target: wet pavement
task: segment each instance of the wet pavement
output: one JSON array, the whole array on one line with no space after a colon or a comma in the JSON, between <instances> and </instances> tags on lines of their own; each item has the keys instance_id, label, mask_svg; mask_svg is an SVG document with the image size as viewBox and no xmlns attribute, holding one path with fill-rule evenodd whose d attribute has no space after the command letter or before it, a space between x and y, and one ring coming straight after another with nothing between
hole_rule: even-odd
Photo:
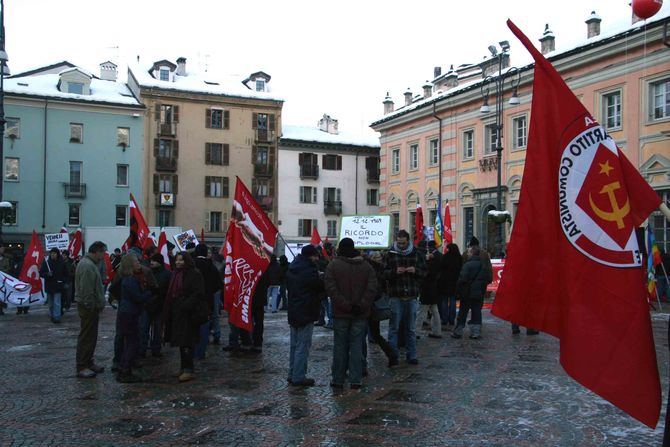
<instances>
[{"instance_id":1,"label":"wet pavement","mask_svg":"<svg viewBox=\"0 0 670 447\"><path fill-rule=\"evenodd\" d=\"M132 445L315 446L646 446L662 445L663 415L656 430L649 429L571 380L558 364L558 341L550 336L511 335L510 325L484 312L483 339L422 338L418 343L420 364L387 368L384 354L373 344L368 352L370 374L361 390L334 390L329 387L333 331L315 327L308 375L316 379L316 387L297 388L287 385L288 331L285 312L267 314L264 353L233 356L210 344L207 359L196 364L197 380L179 385L174 374L179 368L178 351L167 347L165 359L147 359L141 372L147 381L137 384L118 384L110 372L115 314L109 306L103 313L96 360L108 369L95 379L76 379L74 368L75 347L79 321L74 310L66 314L61 325L50 324L45 308L31 310L28 316L0 315L0 446ZM652 314L664 394L668 389L667 314Z\"/></svg>"}]
</instances>

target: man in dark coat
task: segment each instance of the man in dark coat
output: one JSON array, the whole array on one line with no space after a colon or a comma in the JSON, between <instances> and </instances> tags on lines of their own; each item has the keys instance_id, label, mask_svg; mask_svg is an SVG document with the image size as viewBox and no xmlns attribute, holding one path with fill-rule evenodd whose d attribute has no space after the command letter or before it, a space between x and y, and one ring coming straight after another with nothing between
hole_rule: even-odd
<instances>
[{"instance_id":1,"label":"man in dark coat","mask_svg":"<svg viewBox=\"0 0 670 447\"><path fill-rule=\"evenodd\" d=\"M427 319L428 311L431 315L431 330L428 336L432 338L442 338L441 329L441 322L438 305L439 301L438 290L438 282L441 271L441 254L436 248L435 241L428 241L426 254L425 254L427 274L421 285L420 300L420 307L417 313L416 328L418 333L421 329L423 324Z\"/></svg>"},{"instance_id":2,"label":"man in dark coat","mask_svg":"<svg viewBox=\"0 0 670 447\"><path fill-rule=\"evenodd\" d=\"M49 310L52 323L60 323L62 312L62 297L67 279L67 267L61 256L58 248L52 248L49 253L49 257L43 261L40 271L40 277L44 278L45 289L49 305Z\"/></svg>"},{"instance_id":3,"label":"man in dark coat","mask_svg":"<svg viewBox=\"0 0 670 447\"><path fill-rule=\"evenodd\" d=\"M212 261L208 256L208 247L204 244L200 244L194 248L194 259L195 267L201 272L204 282L204 289L205 295L210 311L210 320L214 311L214 296L216 292L221 290L223 286L219 272L214 265ZM208 346L210 333L210 321L205 322L199 329L199 339L195 348L194 359L204 359L207 346Z\"/></svg>"},{"instance_id":4,"label":"man in dark coat","mask_svg":"<svg viewBox=\"0 0 670 447\"><path fill-rule=\"evenodd\" d=\"M481 336L482 318L481 312L487 285L492 281L492 270L480 259L480 250L479 246L471 246L468 250L469 258L463 265L458 282L459 286L463 284L470 284L467 295L460 297L460 307L457 320L457 325L454 329L452 336L454 338L462 338L463 333L467 318L468 312L472 311L471 333L469 338L478 340Z\"/></svg>"},{"instance_id":5,"label":"man in dark coat","mask_svg":"<svg viewBox=\"0 0 670 447\"><path fill-rule=\"evenodd\" d=\"M302 248L301 252L290 265L287 272L288 302L288 322L290 326L290 354L288 378L288 382L295 386L311 386L315 383L314 379L306 378L308 356L311 344L314 325L314 321L318 319L320 308L320 296L324 288L318 269L319 253L313 245L307 245Z\"/></svg>"}]
</instances>

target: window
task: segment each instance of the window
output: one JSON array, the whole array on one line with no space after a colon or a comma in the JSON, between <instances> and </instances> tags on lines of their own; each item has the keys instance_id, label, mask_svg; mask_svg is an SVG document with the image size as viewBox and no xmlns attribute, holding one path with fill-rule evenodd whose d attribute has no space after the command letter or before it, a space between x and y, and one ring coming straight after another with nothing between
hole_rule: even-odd
<instances>
[{"instance_id":1,"label":"window","mask_svg":"<svg viewBox=\"0 0 670 447\"><path fill-rule=\"evenodd\" d=\"M300 189L300 203L317 203L317 187L301 186Z\"/></svg>"},{"instance_id":2,"label":"window","mask_svg":"<svg viewBox=\"0 0 670 447\"><path fill-rule=\"evenodd\" d=\"M324 201L325 203L332 202L340 202L341 200L341 189L332 187L330 188L324 188Z\"/></svg>"},{"instance_id":3,"label":"window","mask_svg":"<svg viewBox=\"0 0 670 447\"><path fill-rule=\"evenodd\" d=\"M206 109L206 128L225 129L229 129L229 111L218 108Z\"/></svg>"},{"instance_id":4,"label":"window","mask_svg":"<svg viewBox=\"0 0 670 447\"><path fill-rule=\"evenodd\" d=\"M205 197L228 197L228 177L209 176L205 176Z\"/></svg>"},{"instance_id":5,"label":"window","mask_svg":"<svg viewBox=\"0 0 670 447\"><path fill-rule=\"evenodd\" d=\"M342 170L342 158L340 155L336 155L324 154L322 157L322 164L324 170Z\"/></svg>"},{"instance_id":6,"label":"window","mask_svg":"<svg viewBox=\"0 0 670 447\"><path fill-rule=\"evenodd\" d=\"M255 85L256 91L263 92L265 91L265 80L259 79L258 78L255 82Z\"/></svg>"},{"instance_id":7,"label":"window","mask_svg":"<svg viewBox=\"0 0 670 447\"><path fill-rule=\"evenodd\" d=\"M68 226L81 226L81 204L77 203L68 203Z\"/></svg>"},{"instance_id":8,"label":"window","mask_svg":"<svg viewBox=\"0 0 670 447\"><path fill-rule=\"evenodd\" d=\"M474 211L473 207L464 207L463 210L463 234L464 236L463 240L464 242L463 247L474 235Z\"/></svg>"},{"instance_id":9,"label":"window","mask_svg":"<svg viewBox=\"0 0 670 447\"><path fill-rule=\"evenodd\" d=\"M159 72L159 79L162 81L169 81L169 73L170 73L169 69L160 69Z\"/></svg>"},{"instance_id":10,"label":"window","mask_svg":"<svg viewBox=\"0 0 670 447\"><path fill-rule=\"evenodd\" d=\"M338 237L337 230L337 220L328 220L327 223L327 237L330 238L336 238Z\"/></svg>"},{"instance_id":11,"label":"window","mask_svg":"<svg viewBox=\"0 0 670 447\"><path fill-rule=\"evenodd\" d=\"M127 226L127 211L128 207L125 205L116 205L115 224L117 226Z\"/></svg>"},{"instance_id":12,"label":"window","mask_svg":"<svg viewBox=\"0 0 670 447\"><path fill-rule=\"evenodd\" d=\"M158 193L171 193L173 189L173 176L168 174L157 174L158 182Z\"/></svg>"},{"instance_id":13,"label":"window","mask_svg":"<svg viewBox=\"0 0 670 447\"><path fill-rule=\"evenodd\" d=\"M6 157L5 160L5 173L4 177L5 181L19 182L19 158L14 158Z\"/></svg>"},{"instance_id":14,"label":"window","mask_svg":"<svg viewBox=\"0 0 670 447\"><path fill-rule=\"evenodd\" d=\"M128 147L129 145L129 128L125 127L118 127L117 130L117 146Z\"/></svg>"},{"instance_id":15,"label":"window","mask_svg":"<svg viewBox=\"0 0 670 447\"><path fill-rule=\"evenodd\" d=\"M160 209L158 213L158 219L157 226L162 227L167 227L172 225L172 212L173 211L169 210Z\"/></svg>"},{"instance_id":16,"label":"window","mask_svg":"<svg viewBox=\"0 0 670 447\"><path fill-rule=\"evenodd\" d=\"M379 198L378 189L368 189L367 192L367 205L372 206L378 206L379 204Z\"/></svg>"},{"instance_id":17,"label":"window","mask_svg":"<svg viewBox=\"0 0 670 447\"><path fill-rule=\"evenodd\" d=\"M485 155L494 153L496 149L497 141L497 130L495 124L489 124L485 126L485 142L484 153Z\"/></svg>"},{"instance_id":18,"label":"window","mask_svg":"<svg viewBox=\"0 0 670 447\"><path fill-rule=\"evenodd\" d=\"M392 214L391 212L392 222L392 234L394 239L400 228L400 217L399 212L393 212Z\"/></svg>"},{"instance_id":19,"label":"window","mask_svg":"<svg viewBox=\"0 0 670 447\"><path fill-rule=\"evenodd\" d=\"M211 213L210 211L209 222L209 231L212 232L217 232L215 233L221 232L222 217L222 213L219 211L212 211Z\"/></svg>"},{"instance_id":20,"label":"window","mask_svg":"<svg viewBox=\"0 0 670 447\"><path fill-rule=\"evenodd\" d=\"M463 132L463 159L469 159L474 157L474 130L467 130Z\"/></svg>"},{"instance_id":21,"label":"window","mask_svg":"<svg viewBox=\"0 0 670 447\"><path fill-rule=\"evenodd\" d=\"M418 169L419 165L418 144L415 143L410 145L409 150L409 170L414 170Z\"/></svg>"},{"instance_id":22,"label":"window","mask_svg":"<svg viewBox=\"0 0 670 447\"><path fill-rule=\"evenodd\" d=\"M659 248L663 250L666 254L670 249L670 224L661 211L657 209L652 214L650 217L650 221L652 226L656 242ZM670 203L670 189L656 191L661 196L663 203Z\"/></svg>"},{"instance_id":23,"label":"window","mask_svg":"<svg viewBox=\"0 0 670 447\"><path fill-rule=\"evenodd\" d=\"M127 165L121 164L117 164L117 175L116 186L128 187L128 172L129 166Z\"/></svg>"},{"instance_id":24,"label":"window","mask_svg":"<svg viewBox=\"0 0 670 447\"><path fill-rule=\"evenodd\" d=\"M298 219L298 237L311 237L313 228L317 228L317 220L307 219Z\"/></svg>"},{"instance_id":25,"label":"window","mask_svg":"<svg viewBox=\"0 0 670 447\"><path fill-rule=\"evenodd\" d=\"M221 165L225 166L229 165L229 144L213 143L206 143L206 149L205 160L206 164L215 165Z\"/></svg>"},{"instance_id":26,"label":"window","mask_svg":"<svg viewBox=\"0 0 670 447\"><path fill-rule=\"evenodd\" d=\"M20 138L20 118L7 117L5 125L5 136L12 139L16 139Z\"/></svg>"},{"instance_id":27,"label":"window","mask_svg":"<svg viewBox=\"0 0 670 447\"><path fill-rule=\"evenodd\" d=\"M82 182L82 169L83 163L80 161L69 161L70 168L69 173L69 182L71 187L74 185L80 185Z\"/></svg>"},{"instance_id":28,"label":"window","mask_svg":"<svg viewBox=\"0 0 670 447\"><path fill-rule=\"evenodd\" d=\"M409 214L409 224L410 244L414 239L414 238L416 231L416 211L410 211Z\"/></svg>"},{"instance_id":29,"label":"window","mask_svg":"<svg viewBox=\"0 0 670 447\"><path fill-rule=\"evenodd\" d=\"M661 119L670 117L670 79L665 79L658 82L653 83L650 85L651 107L650 115L651 119Z\"/></svg>"},{"instance_id":30,"label":"window","mask_svg":"<svg viewBox=\"0 0 670 447\"><path fill-rule=\"evenodd\" d=\"M267 130L268 128L268 115L263 113L259 113L257 114L256 125L258 130Z\"/></svg>"},{"instance_id":31,"label":"window","mask_svg":"<svg viewBox=\"0 0 670 447\"><path fill-rule=\"evenodd\" d=\"M8 201L11 203L12 207L4 210L2 214L2 225L17 225L18 207L18 202L14 201Z\"/></svg>"},{"instance_id":32,"label":"window","mask_svg":"<svg viewBox=\"0 0 670 447\"><path fill-rule=\"evenodd\" d=\"M438 165L439 161L439 156L438 139L431 139L433 140L429 140L429 164L432 166Z\"/></svg>"},{"instance_id":33,"label":"window","mask_svg":"<svg viewBox=\"0 0 670 447\"><path fill-rule=\"evenodd\" d=\"M398 148L393 148L391 154L391 169L393 174L398 174L400 169L400 149Z\"/></svg>"},{"instance_id":34,"label":"window","mask_svg":"<svg viewBox=\"0 0 670 447\"><path fill-rule=\"evenodd\" d=\"M166 124L170 125L179 121L179 106L175 106L168 104L155 104L155 118L159 123L164 125Z\"/></svg>"},{"instance_id":35,"label":"window","mask_svg":"<svg viewBox=\"0 0 670 447\"><path fill-rule=\"evenodd\" d=\"M172 140L166 139L160 139L159 142L158 153L158 157L163 158L172 158Z\"/></svg>"},{"instance_id":36,"label":"window","mask_svg":"<svg viewBox=\"0 0 670 447\"><path fill-rule=\"evenodd\" d=\"M84 83L69 82L68 83L68 93L77 94L83 94Z\"/></svg>"},{"instance_id":37,"label":"window","mask_svg":"<svg viewBox=\"0 0 670 447\"><path fill-rule=\"evenodd\" d=\"M513 119L512 126L512 133L513 131L512 141L513 149L521 149L526 147L527 143L527 120L526 116L520 116Z\"/></svg>"},{"instance_id":38,"label":"window","mask_svg":"<svg viewBox=\"0 0 670 447\"><path fill-rule=\"evenodd\" d=\"M269 158L269 148L266 146L257 146L256 151L254 163L258 166L265 167L263 166L268 166Z\"/></svg>"},{"instance_id":39,"label":"window","mask_svg":"<svg viewBox=\"0 0 670 447\"><path fill-rule=\"evenodd\" d=\"M437 211L436 209L433 209L429 210L429 219L427 223L428 226L434 226L434 225L436 221Z\"/></svg>"},{"instance_id":40,"label":"window","mask_svg":"<svg viewBox=\"0 0 670 447\"><path fill-rule=\"evenodd\" d=\"M77 123L70 123L70 142L77 143L83 143L83 124Z\"/></svg>"},{"instance_id":41,"label":"window","mask_svg":"<svg viewBox=\"0 0 670 447\"><path fill-rule=\"evenodd\" d=\"M611 129L620 128L622 124L621 119L622 108L621 97L621 91L614 92L603 95L602 100L602 113L603 119L606 129Z\"/></svg>"}]
</instances>

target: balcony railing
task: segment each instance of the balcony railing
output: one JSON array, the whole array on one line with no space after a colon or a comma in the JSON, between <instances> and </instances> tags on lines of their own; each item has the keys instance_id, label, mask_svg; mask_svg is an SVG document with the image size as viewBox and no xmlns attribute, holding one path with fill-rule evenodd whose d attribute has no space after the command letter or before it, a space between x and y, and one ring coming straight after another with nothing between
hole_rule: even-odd
<instances>
[{"instance_id":1,"label":"balcony railing","mask_svg":"<svg viewBox=\"0 0 670 447\"><path fill-rule=\"evenodd\" d=\"M160 157L156 157L156 171L177 171L177 158L173 157L162 157L158 156Z\"/></svg>"},{"instance_id":2,"label":"balcony railing","mask_svg":"<svg viewBox=\"0 0 670 447\"><path fill-rule=\"evenodd\" d=\"M329 201L327 199L324 203L324 214L329 215L341 215L342 213L342 202L340 201Z\"/></svg>"},{"instance_id":3,"label":"balcony railing","mask_svg":"<svg viewBox=\"0 0 670 447\"><path fill-rule=\"evenodd\" d=\"M273 173L273 167L272 165L256 163L254 165L254 174L255 176L264 177L272 177Z\"/></svg>"},{"instance_id":4,"label":"balcony railing","mask_svg":"<svg viewBox=\"0 0 670 447\"><path fill-rule=\"evenodd\" d=\"M271 196L264 195L254 194L254 196L257 201L264 210L272 210L273 204L273 197Z\"/></svg>"},{"instance_id":5,"label":"balcony railing","mask_svg":"<svg viewBox=\"0 0 670 447\"><path fill-rule=\"evenodd\" d=\"M159 126L158 131L160 136L176 136L176 127L177 127L175 123L160 123Z\"/></svg>"},{"instance_id":6,"label":"balcony railing","mask_svg":"<svg viewBox=\"0 0 670 447\"><path fill-rule=\"evenodd\" d=\"M65 195L64 198L86 198L86 184L80 183L63 183Z\"/></svg>"},{"instance_id":7,"label":"balcony railing","mask_svg":"<svg viewBox=\"0 0 670 447\"><path fill-rule=\"evenodd\" d=\"M169 207L171 208L176 206L177 195L173 193L159 193L155 195L155 203L156 207Z\"/></svg>"},{"instance_id":8,"label":"balcony railing","mask_svg":"<svg viewBox=\"0 0 670 447\"><path fill-rule=\"evenodd\" d=\"M300 165L300 179L318 179L319 175L319 166L315 164L311 165Z\"/></svg>"},{"instance_id":9,"label":"balcony railing","mask_svg":"<svg viewBox=\"0 0 670 447\"><path fill-rule=\"evenodd\" d=\"M367 179L368 183L379 183L380 181L380 172L377 168L376 170L367 170Z\"/></svg>"},{"instance_id":10,"label":"balcony railing","mask_svg":"<svg viewBox=\"0 0 670 447\"><path fill-rule=\"evenodd\" d=\"M275 131L271 131L266 129L256 129L255 140L261 142L272 142L275 136Z\"/></svg>"}]
</instances>

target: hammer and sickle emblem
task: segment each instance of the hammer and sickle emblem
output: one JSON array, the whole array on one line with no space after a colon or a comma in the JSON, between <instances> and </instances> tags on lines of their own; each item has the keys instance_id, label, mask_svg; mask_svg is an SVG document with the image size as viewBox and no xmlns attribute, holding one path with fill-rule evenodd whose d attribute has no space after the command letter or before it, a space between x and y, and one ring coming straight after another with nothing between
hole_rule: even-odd
<instances>
[{"instance_id":1,"label":"hammer and sickle emblem","mask_svg":"<svg viewBox=\"0 0 670 447\"><path fill-rule=\"evenodd\" d=\"M617 181L603 186L599 193L607 195L610 201L611 211L602 211L593 201L590 193L589 196L589 201L592 209L596 214L597 216L606 221L611 222L617 222L617 229L623 229L625 225L623 220L630 213L630 206L628 198L622 208L616 200L615 191L621 188L621 184Z\"/></svg>"}]
</instances>

